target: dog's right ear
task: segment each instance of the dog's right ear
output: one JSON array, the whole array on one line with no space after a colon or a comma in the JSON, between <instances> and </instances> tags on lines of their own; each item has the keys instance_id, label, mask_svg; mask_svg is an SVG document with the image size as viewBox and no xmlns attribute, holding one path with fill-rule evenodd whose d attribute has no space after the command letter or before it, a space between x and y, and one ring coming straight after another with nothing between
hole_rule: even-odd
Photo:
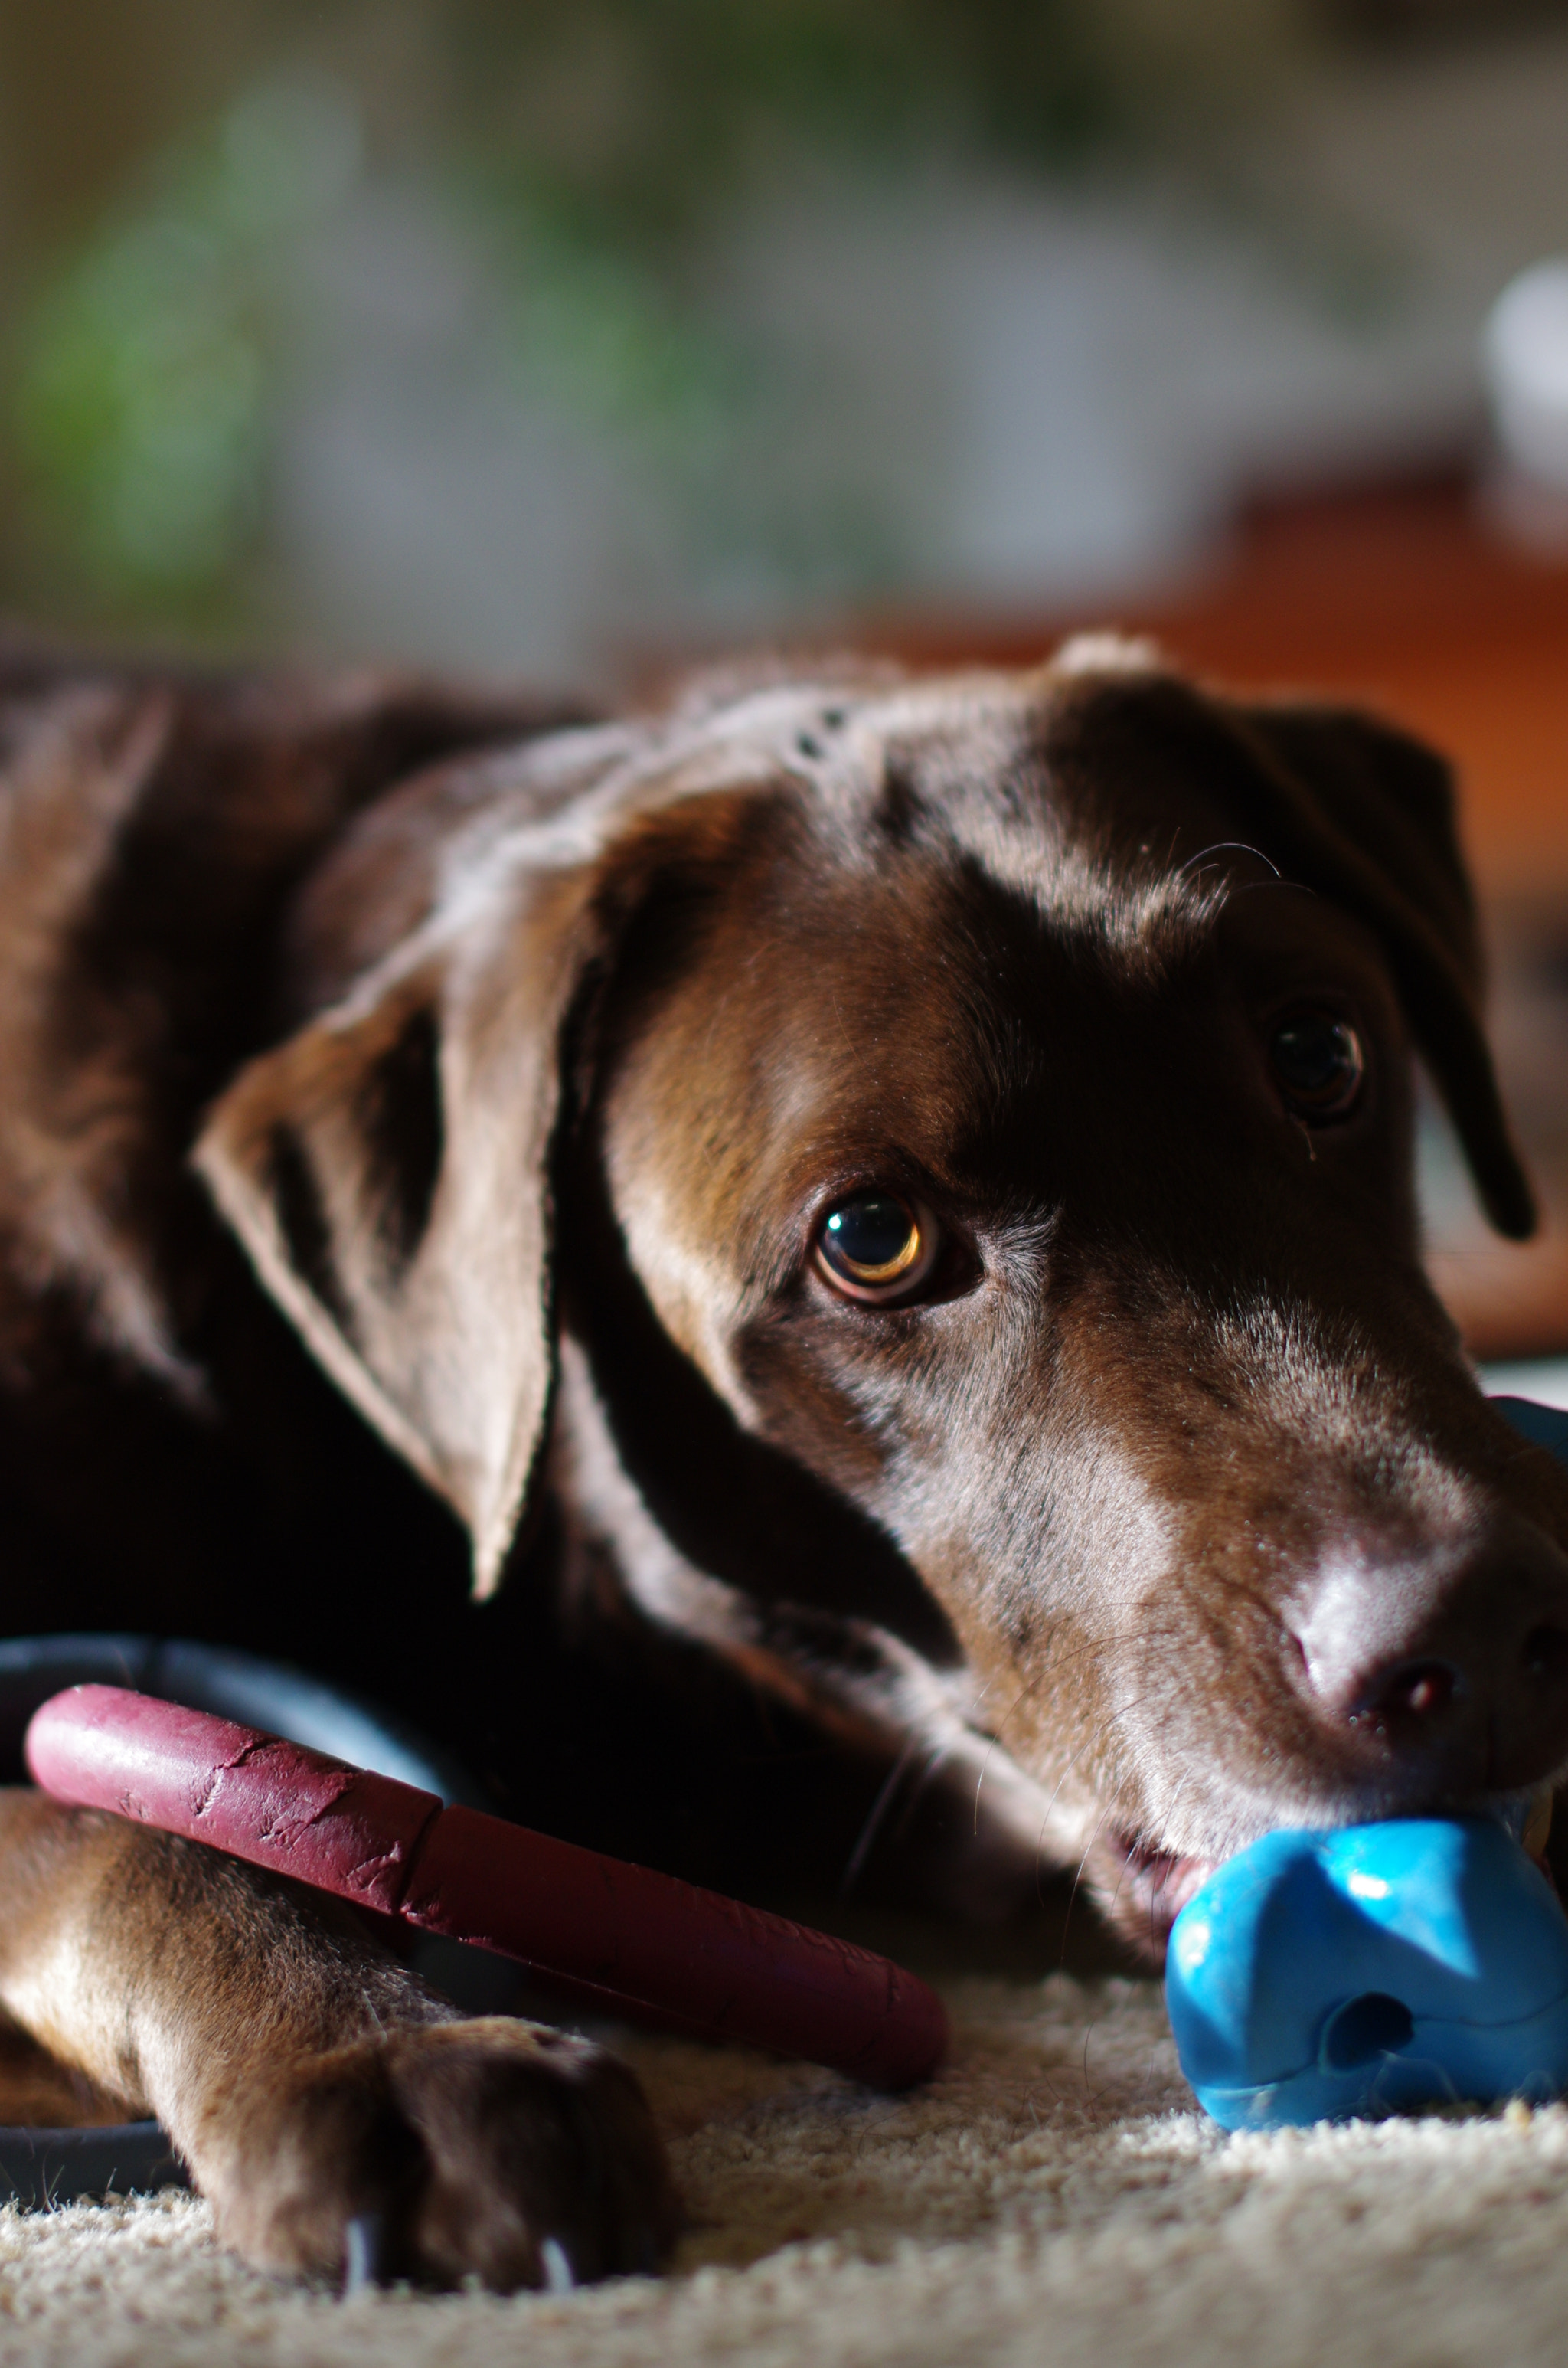
<instances>
[{"instance_id":1,"label":"dog's right ear","mask_svg":"<svg viewBox=\"0 0 1568 2368\"><path fill-rule=\"evenodd\" d=\"M197 1164L267 1286L327 1371L365 1417L458 1511L472 1532L478 1594L496 1586L544 1429L553 1374L548 1174L562 1099L560 1043L568 1011L606 947L595 862L519 865L437 916L335 1007L246 1067L212 1109L196 1153Z\"/></svg>"}]
</instances>

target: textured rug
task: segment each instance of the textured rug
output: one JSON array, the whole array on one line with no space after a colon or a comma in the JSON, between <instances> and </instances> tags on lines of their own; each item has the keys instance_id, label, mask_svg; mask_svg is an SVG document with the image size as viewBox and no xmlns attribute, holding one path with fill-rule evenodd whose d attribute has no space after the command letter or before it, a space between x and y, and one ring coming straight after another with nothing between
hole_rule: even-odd
<instances>
[{"instance_id":1,"label":"textured rug","mask_svg":"<svg viewBox=\"0 0 1568 2368\"><path fill-rule=\"evenodd\" d=\"M671 2368L718 2361L767 2368L872 2368L872 2363L997 2363L997 2368L1172 2368L1172 2362L1273 2368L1561 2362L1568 2341L1568 2109L1525 2109L1228 2138L1190 2110L1154 1987L1056 1978L1044 1984L963 1978L948 1986L958 2033L950 2066L931 2088L901 2100L873 2097L824 2073L677 2043L628 2042L666 2128L694 2224L671 2273L556 2298L374 2294L345 2303L256 2277L217 2251L201 2204L181 2194L0 2218L0 2361L144 2367L225 2362L310 2368Z\"/></svg>"}]
</instances>

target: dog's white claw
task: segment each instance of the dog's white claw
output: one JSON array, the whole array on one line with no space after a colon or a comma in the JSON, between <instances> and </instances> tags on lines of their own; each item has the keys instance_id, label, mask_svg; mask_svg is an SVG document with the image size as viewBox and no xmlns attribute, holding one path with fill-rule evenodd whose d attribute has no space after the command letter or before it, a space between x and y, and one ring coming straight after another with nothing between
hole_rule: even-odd
<instances>
[{"instance_id":1,"label":"dog's white claw","mask_svg":"<svg viewBox=\"0 0 1568 2368\"><path fill-rule=\"evenodd\" d=\"M351 2218L346 2226L343 2290L344 2298L379 2287L383 2282L384 2224L380 2214L366 2214Z\"/></svg>"},{"instance_id":2,"label":"dog's white claw","mask_svg":"<svg viewBox=\"0 0 1568 2368\"><path fill-rule=\"evenodd\" d=\"M540 2248L540 2262L543 2270L546 2291L553 2294L562 2294L574 2291L576 2283L570 2260L563 2246L558 2238L552 2237L542 2239Z\"/></svg>"}]
</instances>

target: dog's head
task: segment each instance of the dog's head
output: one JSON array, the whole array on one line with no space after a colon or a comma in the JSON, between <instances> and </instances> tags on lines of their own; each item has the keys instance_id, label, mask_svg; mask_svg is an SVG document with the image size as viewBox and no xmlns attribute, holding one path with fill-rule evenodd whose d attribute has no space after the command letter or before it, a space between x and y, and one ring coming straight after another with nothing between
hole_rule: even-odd
<instances>
[{"instance_id":1,"label":"dog's head","mask_svg":"<svg viewBox=\"0 0 1568 2368\"><path fill-rule=\"evenodd\" d=\"M564 1322L583 1422L614 1442L625 1547L665 1613L728 1635L734 1650L823 1674L835 1649L891 1719L926 1720L937 1749L994 1737L993 1787L1056 1849L1088 1849L1102 1888L1139 1918L1169 1914L1206 1863L1272 1826L1521 1800L1557 1774L1568 1745L1568 1482L1487 1407L1421 1269L1413 1184L1413 1056L1437 1081L1494 1223L1517 1235L1533 1222L1479 1026L1480 960L1444 767L1405 737L1352 714L1210 698L1135 653L1094 647L1030 676L780 683L710 696L647 728L559 738L422 807L390 872L383 823L347 848L304 911L300 962L336 1000L242 1076L212 1115L199 1159L265 1279L349 1395L469 1520L482 1588L494 1584L541 1453ZM380 911L380 946L344 914Z\"/></svg>"}]
</instances>

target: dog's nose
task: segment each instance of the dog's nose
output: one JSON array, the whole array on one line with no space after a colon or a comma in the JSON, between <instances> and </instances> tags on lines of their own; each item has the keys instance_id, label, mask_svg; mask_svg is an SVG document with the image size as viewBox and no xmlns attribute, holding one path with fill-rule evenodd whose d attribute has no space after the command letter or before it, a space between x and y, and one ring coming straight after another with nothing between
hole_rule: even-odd
<instances>
[{"instance_id":1,"label":"dog's nose","mask_svg":"<svg viewBox=\"0 0 1568 2368\"><path fill-rule=\"evenodd\" d=\"M1296 1600L1286 1624L1298 1647L1296 1679L1313 1712L1363 1778L1399 1804L1475 1791L1513 1791L1540 1783L1568 1758L1568 1559L1531 1524L1506 1516L1464 1547L1387 1561L1374 1555L1329 1559Z\"/></svg>"}]
</instances>

